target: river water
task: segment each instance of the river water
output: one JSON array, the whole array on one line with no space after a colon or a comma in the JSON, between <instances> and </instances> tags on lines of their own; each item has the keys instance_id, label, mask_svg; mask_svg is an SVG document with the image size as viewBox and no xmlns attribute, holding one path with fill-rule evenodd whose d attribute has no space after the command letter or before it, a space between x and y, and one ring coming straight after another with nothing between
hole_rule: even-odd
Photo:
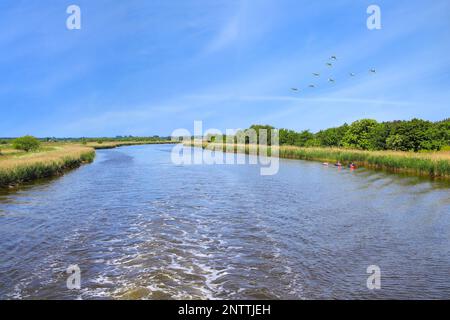
<instances>
[{"instance_id":1,"label":"river water","mask_svg":"<svg viewBox=\"0 0 450 320\"><path fill-rule=\"evenodd\" d=\"M149 145L98 151L95 162L68 173L62 177L25 186L18 190L0 193L0 299L320 299L450 298L450 189L449 184L361 169L352 172L323 166L319 163L281 159L279 174L261 177L259 167L254 165L175 165L170 160L171 145ZM81 271L81 290L69 290L66 285L68 265L78 265ZM367 289L367 266L377 265L381 271L381 290Z\"/></svg>"}]
</instances>

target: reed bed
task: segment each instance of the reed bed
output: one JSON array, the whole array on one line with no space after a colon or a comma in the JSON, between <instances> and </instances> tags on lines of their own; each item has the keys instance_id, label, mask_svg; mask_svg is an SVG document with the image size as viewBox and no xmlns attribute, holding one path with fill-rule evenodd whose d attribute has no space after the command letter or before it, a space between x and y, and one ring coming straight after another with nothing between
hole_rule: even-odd
<instances>
[{"instance_id":1,"label":"reed bed","mask_svg":"<svg viewBox=\"0 0 450 320\"><path fill-rule=\"evenodd\" d=\"M95 157L95 149L109 149L124 146L154 144L173 143L170 141L105 141L101 143L95 142L91 142L84 144L70 143L44 143L41 147L39 151L27 153L13 149L10 145L5 145L1 151L0 158L0 188L15 186L38 179L46 178L63 174L65 171L79 167L84 163L89 163L93 161Z\"/></svg>"},{"instance_id":2,"label":"reed bed","mask_svg":"<svg viewBox=\"0 0 450 320\"><path fill-rule=\"evenodd\" d=\"M286 158L330 162L339 161L345 164L353 162L358 166L380 169L396 172L407 172L425 176L436 177L450 178L450 154L446 152L417 153L411 152L379 151L369 151L351 150L335 148L309 148L287 147L282 146L279 151L282 158Z\"/></svg>"},{"instance_id":3,"label":"reed bed","mask_svg":"<svg viewBox=\"0 0 450 320\"><path fill-rule=\"evenodd\" d=\"M63 144L55 146L46 147L37 152L29 153L23 153L0 156L0 187L6 187L19 185L33 180L51 177L61 175L67 170L76 168L85 163L89 163L93 161L95 157L95 153L94 149L90 147L72 144Z\"/></svg>"},{"instance_id":4,"label":"reed bed","mask_svg":"<svg viewBox=\"0 0 450 320\"><path fill-rule=\"evenodd\" d=\"M435 178L450 178L450 152L430 152L424 153L389 151L366 151L337 148L302 147L288 146L277 147L280 158L317 161L334 163L338 161L345 165L354 162L357 166L385 170L393 172L400 172L411 173L423 176L429 176ZM207 143L191 143L192 146L220 150L221 144ZM250 151L249 145L240 145L240 151L244 149L247 155ZM238 152L238 145L233 145L234 152ZM223 151L227 152L227 145L223 143ZM271 148L268 148L268 155L272 155Z\"/></svg>"}]
</instances>

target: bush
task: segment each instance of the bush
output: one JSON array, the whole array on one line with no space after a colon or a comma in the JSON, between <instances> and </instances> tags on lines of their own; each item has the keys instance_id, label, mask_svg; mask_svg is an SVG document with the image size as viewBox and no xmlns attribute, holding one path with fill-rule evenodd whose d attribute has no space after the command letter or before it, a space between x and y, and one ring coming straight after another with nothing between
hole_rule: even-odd
<instances>
[{"instance_id":1,"label":"bush","mask_svg":"<svg viewBox=\"0 0 450 320\"><path fill-rule=\"evenodd\" d=\"M19 150L23 150L27 152L32 151L39 149L40 145L40 143L38 139L32 136L26 135L28 136L21 137L14 140L12 144L15 149Z\"/></svg>"}]
</instances>

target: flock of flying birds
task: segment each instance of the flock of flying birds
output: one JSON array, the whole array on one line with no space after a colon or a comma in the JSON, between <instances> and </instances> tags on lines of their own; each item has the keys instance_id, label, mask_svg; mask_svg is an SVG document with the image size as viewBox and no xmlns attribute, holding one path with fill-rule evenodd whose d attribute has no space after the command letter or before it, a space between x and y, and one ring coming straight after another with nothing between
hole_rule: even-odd
<instances>
[{"instance_id":1,"label":"flock of flying birds","mask_svg":"<svg viewBox=\"0 0 450 320\"><path fill-rule=\"evenodd\" d=\"M326 62L326 66L330 68L334 67L333 66L333 62L337 61L338 60L336 56L334 55L330 57L328 62ZM312 75L317 78L321 76L320 73L316 72L315 71ZM295 92L299 92L301 90L298 88L294 87L290 89ZM335 83L335 79L333 78L328 78L328 82L333 83ZM376 72L376 70L372 68L373 69L369 69L369 71L371 74L375 74ZM351 72L349 74L350 77L355 77L356 75L355 73ZM315 84L311 84L307 87L311 88L315 88L316 86Z\"/></svg>"}]
</instances>

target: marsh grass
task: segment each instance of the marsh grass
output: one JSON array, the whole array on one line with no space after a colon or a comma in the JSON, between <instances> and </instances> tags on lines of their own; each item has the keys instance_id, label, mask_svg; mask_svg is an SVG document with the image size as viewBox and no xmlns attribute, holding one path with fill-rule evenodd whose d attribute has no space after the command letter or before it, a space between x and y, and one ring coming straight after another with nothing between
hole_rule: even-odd
<instances>
[{"instance_id":1,"label":"marsh grass","mask_svg":"<svg viewBox=\"0 0 450 320\"><path fill-rule=\"evenodd\" d=\"M43 143L37 151L33 152L27 152L14 149L11 145L2 145L0 157L0 188L17 185L38 179L61 175L67 170L73 169L78 167L82 164L92 162L95 157L95 149L109 149L124 146L152 144L172 143L169 141L101 141L101 143L97 142L83 143L79 144L70 142L64 143L55 143L53 142Z\"/></svg>"},{"instance_id":2,"label":"marsh grass","mask_svg":"<svg viewBox=\"0 0 450 320\"><path fill-rule=\"evenodd\" d=\"M346 164L354 162L359 166L380 169L397 172L408 172L420 175L425 175L433 177L441 177L450 178L450 154L447 152L439 152L421 153L407 152L385 151L368 151L352 150L333 148L308 148L286 147L281 146L280 149L280 157L286 158L332 162L337 161Z\"/></svg>"},{"instance_id":3,"label":"marsh grass","mask_svg":"<svg viewBox=\"0 0 450 320\"><path fill-rule=\"evenodd\" d=\"M450 178L450 151L416 153L412 152L388 151L366 151L338 148L303 147L287 146L280 146L278 151L280 158L328 162L333 163L339 161L345 165L354 162L357 166L362 167L378 169L394 172L403 172L412 173L417 175L428 176L435 178ZM220 144L208 143L191 143L192 146L213 149L220 149ZM245 154L249 153L249 145L245 145ZM238 152L238 145L234 144L234 152ZM226 152L226 146L224 143L222 151ZM270 147L267 155L271 155Z\"/></svg>"},{"instance_id":4,"label":"marsh grass","mask_svg":"<svg viewBox=\"0 0 450 320\"><path fill-rule=\"evenodd\" d=\"M93 148L74 144L60 144L56 145L45 145L39 151L26 153L16 152L6 153L0 157L0 187L5 187L17 185L37 179L46 178L63 174L67 170L79 167L82 163L88 163L93 161L95 157L95 152Z\"/></svg>"}]
</instances>

